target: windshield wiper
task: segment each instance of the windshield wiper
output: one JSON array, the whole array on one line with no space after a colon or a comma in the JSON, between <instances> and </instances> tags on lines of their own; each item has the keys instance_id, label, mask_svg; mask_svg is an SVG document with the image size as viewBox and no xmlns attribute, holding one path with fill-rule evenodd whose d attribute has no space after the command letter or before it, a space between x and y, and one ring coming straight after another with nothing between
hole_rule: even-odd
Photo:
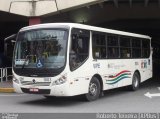
<instances>
[{"instance_id":1,"label":"windshield wiper","mask_svg":"<svg viewBox=\"0 0 160 119\"><path fill-rule=\"evenodd\" d=\"M24 68L28 60L28 55L27 55L25 60L23 64L21 69L25 69Z\"/></svg>"}]
</instances>

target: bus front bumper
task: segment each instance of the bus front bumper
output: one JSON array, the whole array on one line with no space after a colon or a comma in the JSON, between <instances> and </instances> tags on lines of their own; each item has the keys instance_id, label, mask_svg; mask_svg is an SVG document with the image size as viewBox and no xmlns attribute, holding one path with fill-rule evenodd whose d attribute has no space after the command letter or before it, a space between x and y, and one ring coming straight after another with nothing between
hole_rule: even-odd
<instances>
[{"instance_id":1,"label":"bus front bumper","mask_svg":"<svg viewBox=\"0 0 160 119\"><path fill-rule=\"evenodd\" d=\"M68 89L69 89L69 85L68 87L67 83L61 84L62 85L47 86L41 86L25 85L18 84L14 82L13 81L13 86L16 92L18 93L22 93L35 94L49 95L52 96L72 96Z\"/></svg>"}]
</instances>

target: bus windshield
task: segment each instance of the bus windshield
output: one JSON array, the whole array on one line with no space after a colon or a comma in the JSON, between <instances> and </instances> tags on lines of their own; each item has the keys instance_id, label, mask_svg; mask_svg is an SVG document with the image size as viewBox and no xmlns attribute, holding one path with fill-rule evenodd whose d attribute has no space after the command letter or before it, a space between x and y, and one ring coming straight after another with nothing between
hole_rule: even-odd
<instances>
[{"instance_id":1,"label":"bus windshield","mask_svg":"<svg viewBox=\"0 0 160 119\"><path fill-rule=\"evenodd\" d=\"M41 29L37 30L29 30L31 31L20 32L18 36L17 41L15 48L15 53L13 65L14 67L19 68L25 69L25 68L44 69L44 68L57 69L61 68L65 66L66 55L67 37L67 31L63 29Z\"/></svg>"}]
</instances>

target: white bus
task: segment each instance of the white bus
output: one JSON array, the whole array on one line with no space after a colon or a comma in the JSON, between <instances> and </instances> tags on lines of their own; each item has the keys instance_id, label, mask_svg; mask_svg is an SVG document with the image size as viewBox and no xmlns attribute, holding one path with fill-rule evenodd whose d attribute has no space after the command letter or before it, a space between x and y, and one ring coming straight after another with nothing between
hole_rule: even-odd
<instances>
[{"instance_id":1,"label":"white bus","mask_svg":"<svg viewBox=\"0 0 160 119\"><path fill-rule=\"evenodd\" d=\"M152 77L152 61L151 38L148 36L114 30L102 28L79 24L73 23L50 23L48 24L42 24L25 27L21 29L18 33L14 51L13 64L13 83L15 91L19 93L40 94L44 95L45 97L56 96L72 96L84 94L87 100L92 101L98 99L105 89L106 90L125 86L129 86L133 90L138 90L140 83Z\"/></svg>"}]
</instances>

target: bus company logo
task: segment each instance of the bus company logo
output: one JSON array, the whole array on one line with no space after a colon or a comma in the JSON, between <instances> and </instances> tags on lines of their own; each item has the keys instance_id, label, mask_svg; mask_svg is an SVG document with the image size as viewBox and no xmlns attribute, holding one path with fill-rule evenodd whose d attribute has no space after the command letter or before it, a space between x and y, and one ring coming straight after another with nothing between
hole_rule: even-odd
<instances>
[{"instance_id":1,"label":"bus company logo","mask_svg":"<svg viewBox=\"0 0 160 119\"><path fill-rule=\"evenodd\" d=\"M35 85L36 82L34 78L32 81Z\"/></svg>"},{"instance_id":2,"label":"bus company logo","mask_svg":"<svg viewBox=\"0 0 160 119\"><path fill-rule=\"evenodd\" d=\"M145 60L141 62L141 68L144 68L142 69L147 68L147 61Z\"/></svg>"},{"instance_id":3,"label":"bus company logo","mask_svg":"<svg viewBox=\"0 0 160 119\"><path fill-rule=\"evenodd\" d=\"M113 76L114 75L109 76L110 79L106 81L106 84L111 84L109 85L115 84L122 80L127 78L131 78L130 75L131 75L131 71L125 70L123 71L122 71Z\"/></svg>"},{"instance_id":4,"label":"bus company logo","mask_svg":"<svg viewBox=\"0 0 160 119\"><path fill-rule=\"evenodd\" d=\"M99 68L100 68L100 63L95 63L97 64L93 64L94 69Z\"/></svg>"},{"instance_id":5,"label":"bus company logo","mask_svg":"<svg viewBox=\"0 0 160 119\"><path fill-rule=\"evenodd\" d=\"M125 67L125 65L123 64L118 64L110 63L109 65L108 63L108 68L112 68L117 69Z\"/></svg>"}]
</instances>

